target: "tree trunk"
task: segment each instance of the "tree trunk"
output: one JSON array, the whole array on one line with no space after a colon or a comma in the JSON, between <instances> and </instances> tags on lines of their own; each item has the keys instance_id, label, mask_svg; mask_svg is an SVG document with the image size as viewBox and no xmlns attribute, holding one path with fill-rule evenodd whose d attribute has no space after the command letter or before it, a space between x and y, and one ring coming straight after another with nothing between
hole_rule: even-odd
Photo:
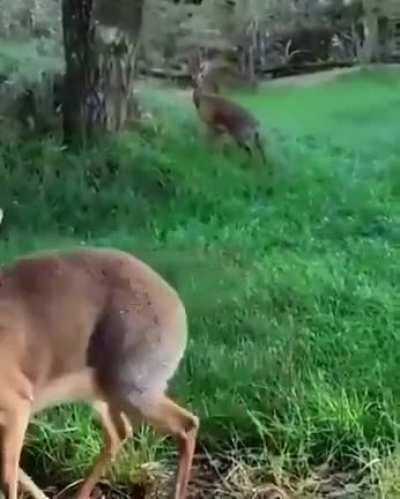
<instances>
[{"instance_id":1,"label":"tree trunk","mask_svg":"<svg viewBox=\"0 0 400 499\"><path fill-rule=\"evenodd\" d=\"M361 20L353 23L351 27L352 37L354 41L354 55L357 61L362 62L363 46L365 42L364 26Z\"/></svg>"},{"instance_id":2,"label":"tree trunk","mask_svg":"<svg viewBox=\"0 0 400 499\"><path fill-rule=\"evenodd\" d=\"M74 140L83 143L99 132L120 130L136 113L137 109L134 102L133 91L135 56L137 41L142 19L143 0L131 0L111 5L109 1L93 0L63 0L63 27L66 69L63 97L64 137L67 142ZM122 9L129 8L129 17Z\"/></svg>"},{"instance_id":3,"label":"tree trunk","mask_svg":"<svg viewBox=\"0 0 400 499\"><path fill-rule=\"evenodd\" d=\"M93 0L63 0L62 6L63 33L66 69L63 92L63 119L64 137L67 142L76 139L80 142L84 142L90 132L86 106L86 102L91 90L96 91L94 47Z\"/></svg>"},{"instance_id":4,"label":"tree trunk","mask_svg":"<svg viewBox=\"0 0 400 499\"><path fill-rule=\"evenodd\" d=\"M128 121L135 117L136 113L136 108L133 96L134 80L134 71L136 47L128 35L120 33L119 40L111 45L105 46L99 54L98 64L99 84L102 89L104 97L105 113L105 128L109 131L117 131L123 128Z\"/></svg>"},{"instance_id":5,"label":"tree trunk","mask_svg":"<svg viewBox=\"0 0 400 499\"><path fill-rule=\"evenodd\" d=\"M378 19L376 15L372 12L368 11L365 15L363 20L364 26L365 40L362 52L362 57L361 59L363 63L367 63L376 62L379 57L379 49L378 26Z\"/></svg>"}]
</instances>

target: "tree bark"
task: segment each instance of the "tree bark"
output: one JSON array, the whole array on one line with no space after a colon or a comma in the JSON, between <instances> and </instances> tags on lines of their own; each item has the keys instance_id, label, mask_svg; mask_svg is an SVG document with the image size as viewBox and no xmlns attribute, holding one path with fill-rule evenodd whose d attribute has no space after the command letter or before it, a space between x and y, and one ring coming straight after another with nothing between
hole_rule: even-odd
<instances>
[{"instance_id":1,"label":"tree bark","mask_svg":"<svg viewBox=\"0 0 400 499\"><path fill-rule=\"evenodd\" d=\"M135 51L136 47L127 34L121 34L118 41L110 46L105 46L99 54L98 64L99 84L102 89L104 97L105 112L104 116L105 120L104 125L107 131L116 131L122 129L127 122L135 116L135 104L133 99L134 77Z\"/></svg>"},{"instance_id":2,"label":"tree bark","mask_svg":"<svg viewBox=\"0 0 400 499\"><path fill-rule=\"evenodd\" d=\"M63 121L64 137L67 143L75 139L83 143L91 132L90 122L87 115L86 102L91 92L96 92L94 35L95 29L93 22L93 0L63 0L62 5L63 34L66 68L63 92Z\"/></svg>"},{"instance_id":3,"label":"tree bark","mask_svg":"<svg viewBox=\"0 0 400 499\"><path fill-rule=\"evenodd\" d=\"M361 55L361 62L366 63L376 62L379 58L379 49L378 26L378 18L376 14L372 12L367 11L363 19L364 26L365 40Z\"/></svg>"},{"instance_id":4,"label":"tree bark","mask_svg":"<svg viewBox=\"0 0 400 499\"><path fill-rule=\"evenodd\" d=\"M66 142L77 141L82 144L99 132L120 130L137 112L133 97L135 54L142 18L143 0L131 0L125 3L96 0L63 0L63 28L66 68L63 97L64 138ZM122 7L129 7L129 16L124 15Z\"/></svg>"}]
</instances>

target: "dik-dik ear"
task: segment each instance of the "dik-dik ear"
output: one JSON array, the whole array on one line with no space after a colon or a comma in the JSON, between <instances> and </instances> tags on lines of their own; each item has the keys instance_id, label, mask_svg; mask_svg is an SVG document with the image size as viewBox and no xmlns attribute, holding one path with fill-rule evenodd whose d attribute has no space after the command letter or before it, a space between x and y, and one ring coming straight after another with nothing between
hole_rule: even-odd
<instances>
[{"instance_id":1,"label":"dik-dik ear","mask_svg":"<svg viewBox=\"0 0 400 499\"><path fill-rule=\"evenodd\" d=\"M198 88L199 86L199 76L202 72L202 62L200 54L196 53L190 56L188 62L188 67L190 79L191 83L194 88Z\"/></svg>"},{"instance_id":2,"label":"dik-dik ear","mask_svg":"<svg viewBox=\"0 0 400 499\"><path fill-rule=\"evenodd\" d=\"M204 70L203 65L204 67L204 62L201 62L196 72L195 71L192 75L193 84L195 88L199 88L202 87L203 82L204 78Z\"/></svg>"},{"instance_id":3,"label":"dik-dik ear","mask_svg":"<svg viewBox=\"0 0 400 499\"><path fill-rule=\"evenodd\" d=\"M200 65L200 67L197 78L197 84L204 92L209 93L219 94L220 92L219 71L219 65L214 61L207 60L203 60Z\"/></svg>"},{"instance_id":4,"label":"dik-dik ear","mask_svg":"<svg viewBox=\"0 0 400 499\"><path fill-rule=\"evenodd\" d=\"M212 66L210 61L208 60L203 60L200 62L199 69L197 75L198 82L201 83L209 73L210 71Z\"/></svg>"}]
</instances>

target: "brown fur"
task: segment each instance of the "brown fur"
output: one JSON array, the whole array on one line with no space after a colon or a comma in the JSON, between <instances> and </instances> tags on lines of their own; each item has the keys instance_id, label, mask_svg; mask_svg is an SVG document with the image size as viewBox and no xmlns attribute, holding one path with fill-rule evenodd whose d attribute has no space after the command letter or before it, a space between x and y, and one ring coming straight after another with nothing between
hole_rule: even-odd
<instances>
[{"instance_id":1,"label":"brown fur","mask_svg":"<svg viewBox=\"0 0 400 499\"><path fill-rule=\"evenodd\" d=\"M193 101L200 119L206 126L209 133L216 138L224 133L228 133L235 141L237 145L251 154L252 148L249 144L257 148L264 165L266 160L261 138L260 129L260 124L249 111L242 106L230 100L218 95L219 89L218 84L211 78L209 78L207 73L201 73L194 80Z\"/></svg>"},{"instance_id":2,"label":"brown fur","mask_svg":"<svg viewBox=\"0 0 400 499\"><path fill-rule=\"evenodd\" d=\"M17 474L23 486L37 499L45 497L35 492L33 483L19 468L19 458L27 425L32 414L57 403L82 400L91 403L99 411L105 434L105 449L79 492L78 499L88 499L91 491L104 469L115 456L122 442L129 437L131 422L144 420L175 436L180 443L180 462L175 499L185 498L199 420L164 396L168 381L177 369L186 347L187 329L185 309L176 292L148 266L129 254L114 250L83 249L68 252L47 254L23 259L0 273L0 421L3 426L2 450L3 454L2 473L3 489L8 499L17 499Z\"/></svg>"}]
</instances>

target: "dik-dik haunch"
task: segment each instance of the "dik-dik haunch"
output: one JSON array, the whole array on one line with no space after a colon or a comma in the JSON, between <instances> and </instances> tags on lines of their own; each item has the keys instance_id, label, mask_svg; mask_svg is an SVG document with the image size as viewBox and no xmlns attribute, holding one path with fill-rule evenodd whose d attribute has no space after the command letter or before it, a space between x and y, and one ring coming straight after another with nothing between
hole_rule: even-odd
<instances>
[{"instance_id":1,"label":"dik-dik haunch","mask_svg":"<svg viewBox=\"0 0 400 499\"><path fill-rule=\"evenodd\" d=\"M184 306L176 292L152 269L132 255L116 250L79 249L74 251L44 254L25 258L0 271L0 412L2 461L1 466L2 487L7 499L17 499L17 482L36 499L44 499L45 495L24 472L19 465L26 430L31 416L41 410L59 403L78 401L89 402L99 412L104 434L105 448L77 494L78 499L88 499L97 482L131 432L132 423L149 422L162 431L172 435L178 440L180 456L174 499L185 499L199 424L197 417L177 405L165 395L168 382L175 372L185 351L187 339L187 320Z\"/></svg>"}]
</instances>

